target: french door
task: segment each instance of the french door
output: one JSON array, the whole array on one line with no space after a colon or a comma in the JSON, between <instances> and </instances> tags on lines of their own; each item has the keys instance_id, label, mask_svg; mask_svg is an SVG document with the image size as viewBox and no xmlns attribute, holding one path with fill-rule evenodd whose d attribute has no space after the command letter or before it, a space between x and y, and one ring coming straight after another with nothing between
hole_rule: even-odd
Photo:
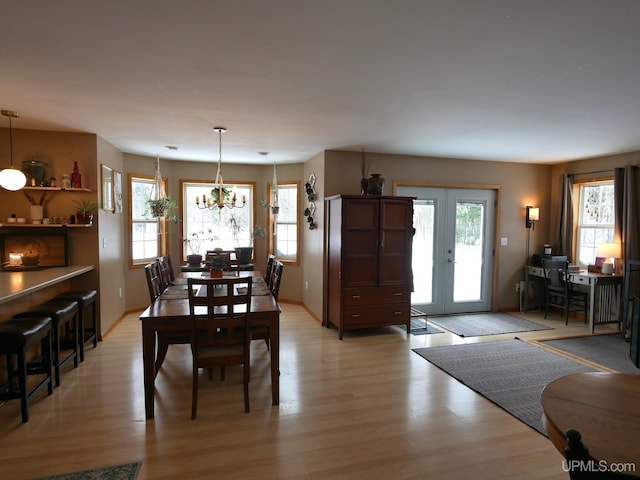
<instances>
[{"instance_id":1,"label":"french door","mask_svg":"<svg viewBox=\"0 0 640 480\"><path fill-rule=\"evenodd\" d=\"M416 231L413 241L413 258L412 262L414 285L412 306L430 315L490 311L493 279L493 258L495 207L495 191L488 189L464 189L425 187L398 187L397 195L417 197L414 201L414 227Z\"/></svg>"}]
</instances>

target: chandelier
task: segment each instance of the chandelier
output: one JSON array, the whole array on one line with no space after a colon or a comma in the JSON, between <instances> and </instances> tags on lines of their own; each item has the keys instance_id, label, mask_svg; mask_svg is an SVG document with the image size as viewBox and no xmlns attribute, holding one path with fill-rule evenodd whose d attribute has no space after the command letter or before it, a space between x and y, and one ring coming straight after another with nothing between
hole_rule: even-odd
<instances>
[{"instance_id":1,"label":"chandelier","mask_svg":"<svg viewBox=\"0 0 640 480\"><path fill-rule=\"evenodd\" d=\"M9 130L10 158L11 166L0 171L0 186L8 190L14 191L19 190L25 186L26 182L26 177L22 171L14 168L13 163L13 153L12 130L12 118L19 117L19 113L14 111L6 110L1 110L1 115L9 117Z\"/></svg>"},{"instance_id":2,"label":"chandelier","mask_svg":"<svg viewBox=\"0 0 640 480\"><path fill-rule=\"evenodd\" d=\"M209 197L204 194L202 196L202 204L200 201L200 197L196 195L196 206L201 209L210 209L217 208L221 209L225 207L230 208L243 208L246 203L246 198L243 194L241 202L237 202L236 193L225 187L223 181L221 170L222 144L222 134L227 131L225 127L214 127L213 130L219 134L219 154L217 170L214 186Z\"/></svg>"}]
</instances>

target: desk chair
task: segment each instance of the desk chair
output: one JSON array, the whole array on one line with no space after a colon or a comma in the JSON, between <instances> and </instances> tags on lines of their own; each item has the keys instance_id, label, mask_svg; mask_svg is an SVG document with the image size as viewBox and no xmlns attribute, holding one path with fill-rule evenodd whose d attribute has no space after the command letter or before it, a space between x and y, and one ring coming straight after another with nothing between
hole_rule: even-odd
<instances>
[{"instance_id":1,"label":"desk chair","mask_svg":"<svg viewBox=\"0 0 640 480\"><path fill-rule=\"evenodd\" d=\"M566 317L566 323L568 326L569 314L572 311L583 311L585 321L587 321L588 293L582 291L573 289L573 284L568 280L571 274L568 271L568 261L544 259L542 261L545 277L545 311L544 318L546 319L550 307L556 307L561 309Z\"/></svg>"},{"instance_id":2,"label":"desk chair","mask_svg":"<svg viewBox=\"0 0 640 480\"><path fill-rule=\"evenodd\" d=\"M193 368L192 391L192 419L196 419L200 368L209 368L209 379L213 367L224 367L228 365L243 365L243 380L245 412L250 412L249 398L250 362L250 333L247 320L251 305L252 277L232 277L230 278L216 278L188 279L188 292L191 323L190 338Z\"/></svg>"}]
</instances>

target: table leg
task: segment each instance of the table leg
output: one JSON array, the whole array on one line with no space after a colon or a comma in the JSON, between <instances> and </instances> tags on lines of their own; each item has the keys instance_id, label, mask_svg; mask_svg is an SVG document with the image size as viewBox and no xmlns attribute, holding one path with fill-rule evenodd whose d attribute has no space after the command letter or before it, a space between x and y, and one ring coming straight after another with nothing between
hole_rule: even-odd
<instances>
[{"instance_id":1,"label":"table leg","mask_svg":"<svg viewBox=\"0 0 640 480\"><path fill-rule=\"evenodd\" d=\"M143 320L142 331L143 356L144 391L145 403L145 413L146 419L154 419L154 369L156 342L156 335L152 325L147 325Z\"/></svg>"},{"instance_id":2,"label":"table leg","mask_svg":"<svg viewBox=\"0 0 640 480\"><path fill-rule=\"evenodd\" d=\"M589 283L590 298L589 307L589 331L594 334L595 318L595 298L596 288L597 282L592 279Z\"/></svg>"},{"instance_id":3,"label":"table leg","mask_svg":"<svg viewBox=\"0 0 640 480\"><path fill-rule=\"evenodd\" d=\"M269 330L270 334L271 372L272 396L272 405L279 405L279 374L280 376L279 367L279 314L275 314L274 319L270 320L270 326Z\"/></svg>"}]
</instances>

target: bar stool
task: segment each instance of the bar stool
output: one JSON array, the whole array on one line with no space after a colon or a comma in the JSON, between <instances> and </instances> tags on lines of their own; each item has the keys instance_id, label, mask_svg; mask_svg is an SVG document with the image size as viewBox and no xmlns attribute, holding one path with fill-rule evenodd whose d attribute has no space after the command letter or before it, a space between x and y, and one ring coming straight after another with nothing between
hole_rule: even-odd
<instances>
[{"instance_id":1,"label":"bar stool","mask_svg":"<svg viewBox=\"0 0 640 480\"><path fill-rule=\"evenodd\" d=\"M29 401L43 388L47 386L49 396L53 393L52 370L52 323L50 317L33 317L13 319L0 323L0 354L5 355L8 381L8 387L0 395L0 400L21 399L22 422L26 423L29 419ZM27 381L27 375L42 375L46 376L30 391L28 390ZM35 347L40 343L41 357L28 363L27 359L27 351ZM17 356L17 366L14 367L13 356Z\"/></svg>"},{"instance_id":2,"label":"bar stool","mask_svg":"<svg viewBox=\"0 0 640 480\"><path fill-rule=\"evenodd\" d=\"M50 301L37 305L25 312L15 315L14 318L19 318L39 316L47 316L51 317L53 334L53 361L55 381L55 386L60 386L60 373L62 368L73 359L74 369L78 366L79 349L78 320L78 303L74 301L50 300ZM61 358L61 350L70 350L70 352L65 358ZM64 332L62 338L60 334L60 327L63 327Z\"/></svg>"},{"instance_id":3,"label":"bar stool","mask_svg":"<svg viewBox=\"0 0 640 480\"><path fill-rule=\"evenodd\" d=\"M84 348L87 344L92 343L94 348L97 348L98 339L97 299L98 295L97 290L74 290L65 292L55 297L53 300L59 300L74 301L78 303L79 329L80 340L79 344L80 352L80 361L84 362ZM86 309L91 306L92 307L91 322L91 326L87 327Z\"/></svg>"}]
</instances>

